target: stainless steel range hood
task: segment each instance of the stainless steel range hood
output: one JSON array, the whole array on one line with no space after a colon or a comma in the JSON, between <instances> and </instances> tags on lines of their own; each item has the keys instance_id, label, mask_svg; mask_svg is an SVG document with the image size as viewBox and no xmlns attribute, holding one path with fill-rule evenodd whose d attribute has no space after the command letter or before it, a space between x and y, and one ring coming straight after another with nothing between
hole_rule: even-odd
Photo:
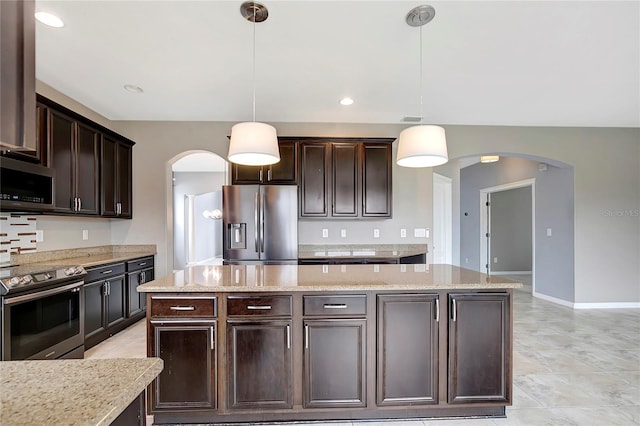
<instances>
[{"instance_id":1,"label":"stainless steel range hood","mask_svg":"<svg viewBox=\"0 0 640 426\"><path fill-rule=\"evenodd\" d=\"M36 151L36 105L35 82L35 2L31 0L22 1L8 0L0 2L0 51L2 51L2 59L0 69L0 150L9 150Z\"/></svg>"}]
</instances>

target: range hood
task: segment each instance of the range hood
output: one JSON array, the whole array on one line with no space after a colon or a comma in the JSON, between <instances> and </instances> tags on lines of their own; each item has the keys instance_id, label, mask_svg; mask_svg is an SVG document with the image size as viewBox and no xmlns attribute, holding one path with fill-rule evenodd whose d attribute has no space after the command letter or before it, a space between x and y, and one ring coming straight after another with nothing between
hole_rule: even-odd
<instances>
[{"instance_id":1,"label":"range hood","mask_svg":"<svg viewBox=\"0 0 640 426\"><path fill-rule=\"evenodd\" d=\"M35 2L31 0L23 1L0 1L0 49L2 53L2 67L0 67L0 150L36 151L36 105L35 82Z\"/></svg>"}]
</instances>

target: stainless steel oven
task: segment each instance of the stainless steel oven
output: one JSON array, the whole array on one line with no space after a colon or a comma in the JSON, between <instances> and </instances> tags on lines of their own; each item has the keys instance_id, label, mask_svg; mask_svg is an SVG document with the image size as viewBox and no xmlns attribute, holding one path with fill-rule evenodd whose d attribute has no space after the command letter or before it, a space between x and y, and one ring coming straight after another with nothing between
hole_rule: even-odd
<instances>
[{"instance_id":1,"label":"stainless steel oven","mask_svg":"<svg viewBox=\"0 0 640 426\"><path fill-rule=\"evenodd\" d=\"M22 285L24 291L10 292L2 296L2 323L1 327L2 337L2 360L26 360L68 358L84 358L84 282L81 277L55 277L55 270L33 275L29 285ZM46 281L51 281L45 286L36 286L39 274Z\"/></svg>"}]
</instances>

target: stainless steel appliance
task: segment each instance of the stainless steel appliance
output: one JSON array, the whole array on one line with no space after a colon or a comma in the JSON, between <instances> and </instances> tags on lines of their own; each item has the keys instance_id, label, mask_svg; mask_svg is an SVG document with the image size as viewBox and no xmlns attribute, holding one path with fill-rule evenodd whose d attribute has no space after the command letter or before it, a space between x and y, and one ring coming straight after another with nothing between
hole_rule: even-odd
<instances>
[{"instance_id":1,"label":"stainless steel appliance","mask_svg":"<svg viewBox=\"0 0 640 426\"><path fill-rule=\"evenodd\" d=\"M2 311L0 317L0 360L50 359L63 358L84 358L84 277L87 273L82 266L57 267L53 266L23 266L0 269L0 302Z\"/></svg>"},{"instance_id":2,"label":"stainless steel appliance","mask_svg":"<svg viewBox=\"0 0 640 426\"><path fill-rule=\"evenodd\" d=\"M40 165L33 164L4 157L0 157L0 210L26 211L33 210L41 211L53 209L54 191L54 170Z\"/></svg>"},{"instance_id":3,"label":"stainless steel appliance","mask_svg":"<svg viewBox=\"0 0 640 426\"><path fill-rule=\"evenodd\" d=\"M225 263L242 263L246 262L273 263L297 263L298 249L298 226L297 187L290 185L233 185L223 187L223 213L224 243L223 255Z\"/></svg>"}]
</instances>

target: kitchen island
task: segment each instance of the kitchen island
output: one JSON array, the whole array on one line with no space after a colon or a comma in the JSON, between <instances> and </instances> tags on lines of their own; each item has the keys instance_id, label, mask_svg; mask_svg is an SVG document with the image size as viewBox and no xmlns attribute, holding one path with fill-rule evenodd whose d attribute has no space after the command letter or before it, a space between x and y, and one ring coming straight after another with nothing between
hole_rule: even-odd
<instances>
[{"instance_id":1,"label":"kitchen island","mask_svg":"<svg viewBox=\"0 0 640 426\"><path fill-rule=\"evenodd\" d=\"M191 267L137 287L147 293L148 355L164 358L165 369L149 388L149 410L156 423L217 423L443 417L502 417L512 398L512 291L521 284L449 265L400 264L392 265L236 265Z\"/></svg>"},{"instance_id":2,"label":"kitchen island","mask_svg":"<svg viewBox=\"0 0 640 426\"><path fill-rule=\"evenodd\" d=\"M148 384L159 374L163 367L162 359L138 359L64 360L30 361L0 361L0 424L4 426L33 425L121 425L144 424L144 400L141 396ZM131 423L131 419L139 417L143 420Z\"/></svg>"}]
</instances>

